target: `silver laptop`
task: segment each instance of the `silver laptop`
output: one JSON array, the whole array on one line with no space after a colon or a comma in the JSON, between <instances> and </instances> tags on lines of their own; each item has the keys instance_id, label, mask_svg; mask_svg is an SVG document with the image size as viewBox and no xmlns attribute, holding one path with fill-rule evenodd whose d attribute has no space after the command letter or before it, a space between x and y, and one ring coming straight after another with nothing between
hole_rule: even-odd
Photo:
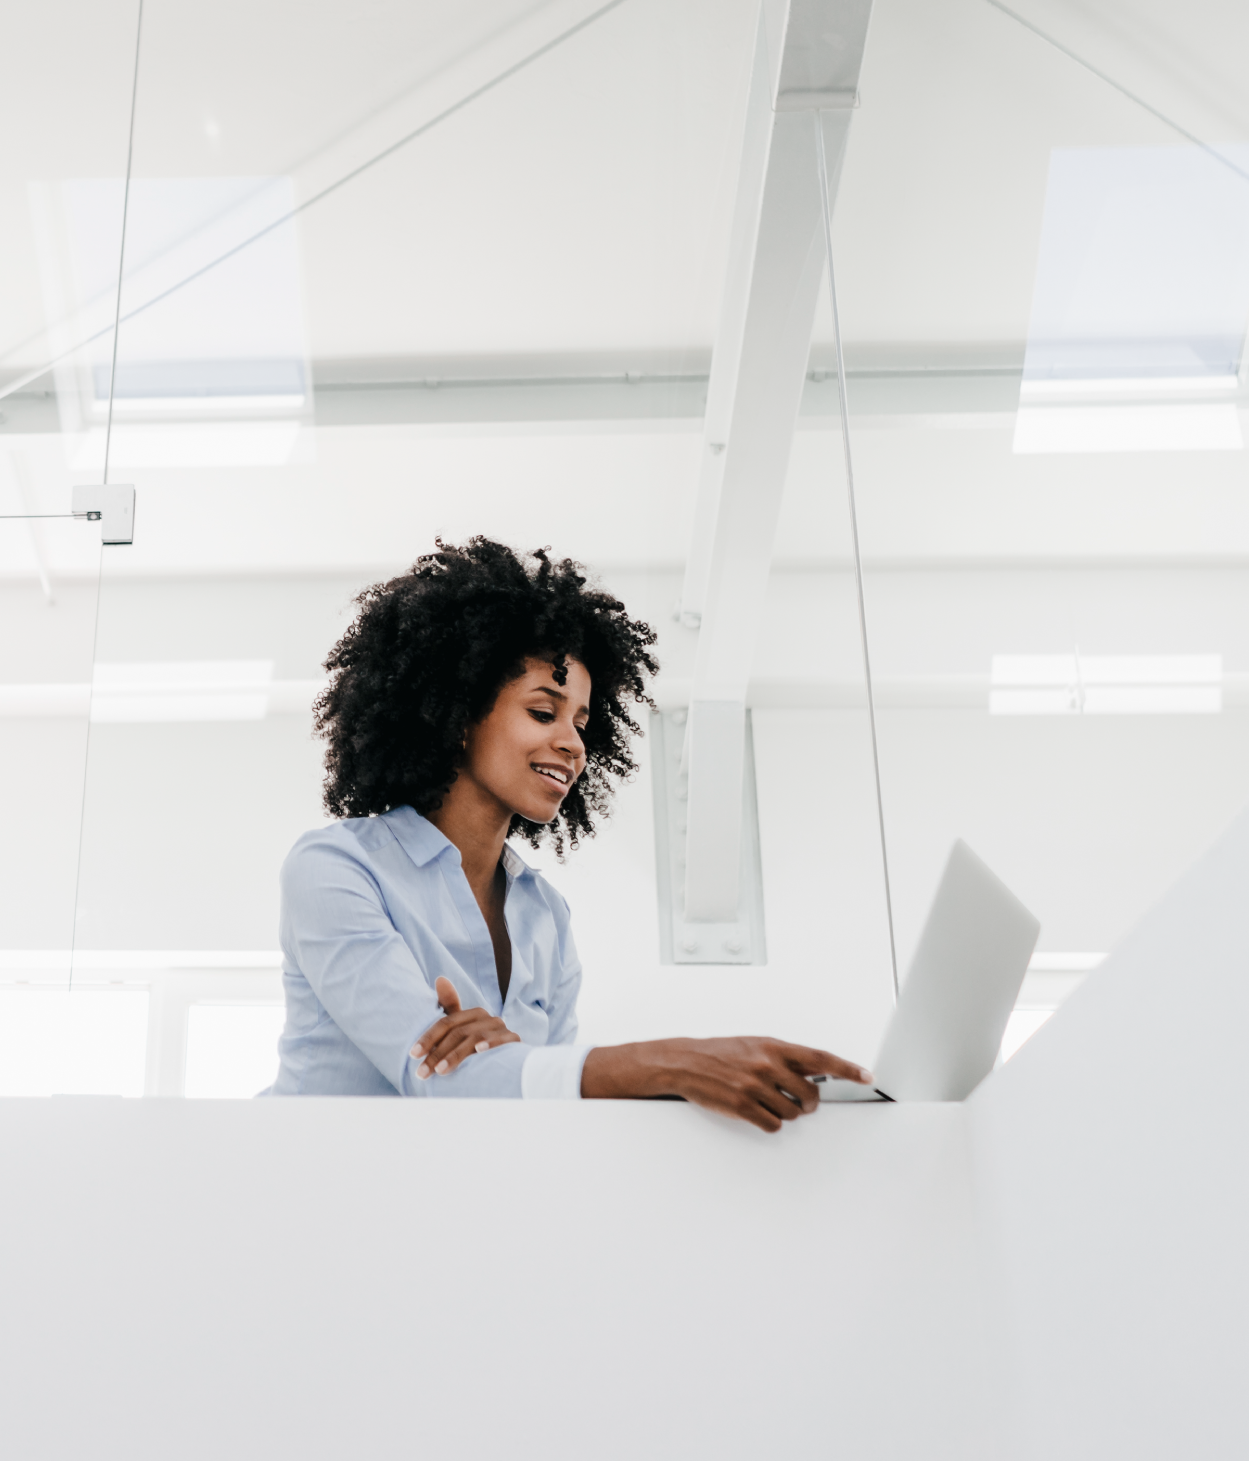
<instances>
[{"instance_id":1,"label":"silver laptop","mask_svg":"<svg viewBox=\"0 0 1249 1461\"><path fill-rule=\"evenodd\" d=\"M875 1089L829 1078L820 1082L820 1100L962 1101L993 1068L1006 1027L1040 931L1040 924L961 839L954 844L873 1070Z\"/></svg>"}]
</instances>

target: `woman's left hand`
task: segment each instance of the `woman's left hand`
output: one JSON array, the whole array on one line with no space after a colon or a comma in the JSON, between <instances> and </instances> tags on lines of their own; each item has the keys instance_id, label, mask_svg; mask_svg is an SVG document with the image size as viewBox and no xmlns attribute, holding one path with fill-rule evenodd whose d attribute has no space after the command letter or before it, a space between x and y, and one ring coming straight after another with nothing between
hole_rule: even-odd
<instances>
[{"instance_id":1,"label":"woman's left hand","mask_svg":"<svg viewBox=\"0 0 1249 1461\"><path fill-rule=\"evenodd\" d=\"M450 1074L467 1056L505 1043L519 1042L520 1037L511 1031L499 1017L490 1016L481 1006L463 1010L456 989L449 979L440 976L436 981L435 990L444 1016L421 1035L411 1051L412 1058L421 1058L422 1062L417 1071L418 1079L426 1079L432 1074Z\"/></svg>"}]
</instances>

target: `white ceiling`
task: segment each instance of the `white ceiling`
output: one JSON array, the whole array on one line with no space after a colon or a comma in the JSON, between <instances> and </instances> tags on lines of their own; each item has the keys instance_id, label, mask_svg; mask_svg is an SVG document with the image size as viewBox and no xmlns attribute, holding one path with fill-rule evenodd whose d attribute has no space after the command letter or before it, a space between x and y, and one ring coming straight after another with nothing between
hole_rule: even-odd
<instances>
[{"instance_id":1,"label":"white ceiling","mask_svg":"<svg viewBox=\"0 0 1249 1461\"><path fill-rule=\"evenodd\" d=\"M304 353L318 382L474 375L705 374L714 339L756 0L626 0L564 45L300 215L292 238L303 303ZM878 0L836 217L839 286L852 366L987 366L1004 373L1005 397L983 407L861 419L855 442L868 558L944 561L1249 555L1244 451L1021 458L1011 452L1014 380L1026 337L1051 148L1172 144L1177 137L1157 120L982 0ZM697 477L697 381L669 419L570 420L442 425L405 418L327 425L311 409L279 426L283 444L257 447L252 428L118 426L112 465L140 489L135 548L109 551L111 572L353 570L397 563L428 547L435 532L487 531L555 546L607 565L683 562ZM592 3L224 3L208 8L145 0L133 172L145 180L288 176L301 200L394 141L538 39L592 12ZM19 142L0 158L0 372L9 377L48 358L52 319L30 185L123 175L136 12L132 3L12 5L0 66L0 127ZM1249 41L1249 10L1222 0L1172 7L1155 0L1020 0L1021 11L1200 135L1222 142L1249 134L1249 104L1236 63ZM844 561L847 547L836 436L799 432L776 554L782 561ZM50 511L102 455L102 430L73 432L31 393L1 404L0 442L18 451L32 500ZM46 550L56 572L88 571L94 554L62 535ZM29 572L31 541L14 533L0 541L0 571ZM175 355L186 297L220 308L205 285L164 308ZM0 511L22 502L13 467L0 461Z\"/></svg>"}]
</instances>

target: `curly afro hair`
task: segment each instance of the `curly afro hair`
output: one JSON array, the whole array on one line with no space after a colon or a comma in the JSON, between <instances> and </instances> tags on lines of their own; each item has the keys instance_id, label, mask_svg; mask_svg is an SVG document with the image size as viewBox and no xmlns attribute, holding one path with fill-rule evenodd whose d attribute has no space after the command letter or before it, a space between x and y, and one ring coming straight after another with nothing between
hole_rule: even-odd
<instances>
[{"instance_id":1,"label":"curly afro hair","mask_svg":"<svg viewBox=\"0 0 1249 1461\"><path fill-rule=\"evenodd\" d=\"M458 774L466 729L489 713L502 687L524 672L524 660L531 655L554 663L556 682L565 683L567 659L581 661L592 679L590 714L584 737L587 765L549 826L514 816L508 835L520 834L535 848L548 833L562 857L565 831L571 846L594 831L594 817L608 812L614 781L636 771L629 739L642 731L630 714L630 704L655 708L644 688L644 677L659 668L649 649L657 636L647 624L629 619L623 604L607 593L587 586L585 570L569 558L553 563L542 549L521 557L508 547L478 535L460 547L437 540L437 551L421 556L406 574L368 588L358 596L359 615L324 662L331 681L314 703L315 732L327 741L324 805L332 817L363 817L407 804L423 815L437 808Z\"/></svg>"}]
</instances>

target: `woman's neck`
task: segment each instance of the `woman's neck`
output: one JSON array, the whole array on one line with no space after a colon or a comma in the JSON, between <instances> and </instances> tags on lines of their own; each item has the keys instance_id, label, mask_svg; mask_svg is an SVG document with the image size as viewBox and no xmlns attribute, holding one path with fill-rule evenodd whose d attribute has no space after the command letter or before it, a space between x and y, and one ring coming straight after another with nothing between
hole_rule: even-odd
<instances>
[{"instance_id":1,"label":"woman's neck","mask_svg":"<svg viewBox=\"0 0 1249 1461\"><path fill-rule=\"evenodd\" d=\"M425 815L460 852L463 871L479 902L492 890L513 813L496 798L461 773L437 809Z\"/></svg>"}]
</instances>

